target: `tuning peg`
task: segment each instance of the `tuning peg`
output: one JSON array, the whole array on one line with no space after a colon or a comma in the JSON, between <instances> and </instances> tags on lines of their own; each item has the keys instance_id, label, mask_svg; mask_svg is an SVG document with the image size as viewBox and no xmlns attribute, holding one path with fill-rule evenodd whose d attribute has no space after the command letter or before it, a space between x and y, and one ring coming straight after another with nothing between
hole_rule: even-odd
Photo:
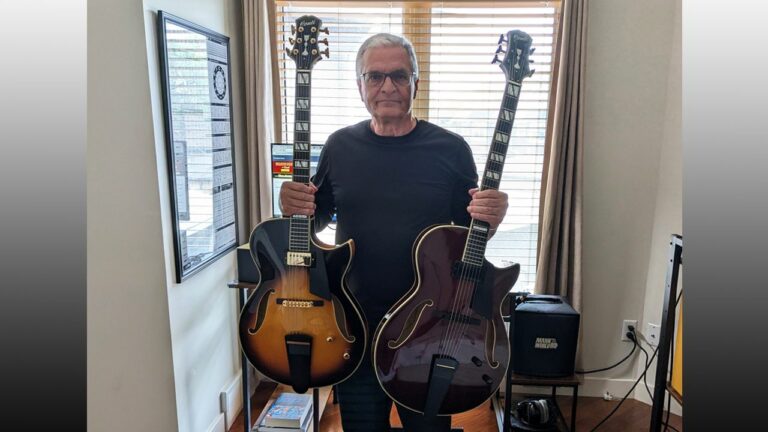
<instances>
[{"instance_id":1,"label":"tuning peg","mask_svg":"<svg viewBox=\"0 0 768 432\"><path fill-rule=\"evenodd\" d=\"M329 31L328 28L320 28L318 31L321 33L326 33L324 34L329 35Z\"/></svg>"},{"instance_id":2,"label":"tuning peg","mask_svg":"<svg viewBox=\"0 0 768 432\"><path fill-rule=\"evenodd\" d=\"M495 64L495 63L499 62L498 56L496 55L494 55L494 57L491 63L491 64Z\"/></svg>"},{"instance_id":3,"label":"tuning peg","mask_svg":"<svg viewBox=\"0 0 768 432\"><path fill-rule=\"evenodd\" d=\"M329 48L327 48L323 51L320 52L325 55L327 59L328 57L329 59Z\"/></svg>"},{"instance_id":4,"label":"tuning peg","mask_svg":"<svg viewBox=\"0 0 768 432\"><path fill-rule=\"evenodd\" d=\"M318 43L322 44L326 44L324 45L328 46L328 39L326 38L324 39L319 41Z\"/></svg>"},{"instance_id":5,"label":"tuning peg","mask_svg":"<svg viewBox=\"0 0 768 432\"><path fill-rule=\"evenodd\" d=\"M536 49L537 48L534 47L530 48L529 55L532 55Z\"/></svg>"},{"instance_id":6,"label":"tuning peg","mask_svg":"<svg viewBox=\"0 0 768 432\"><path fill-rule=\"evenodd\" d=\"M505 49L504 51L502 47L503 46L499 46L495 52L497 53L497 54L501 52L502 53L506 53Z\"/></svg>"},{"instance_id":7,"label":"tuning peg","mask_svg":"<svg viewBox=\"0 0 768 432\"><path fill-rule=\"evenodd\" d=\"M529 77L533 75L535 71L535 69L531 69L528 75L528 77Z\"/></svg>"},{"instance_id":8,"label":"tuning peg","mask_svg":"<svg viewBox=\"0 0 768 432\"><path fill-rule=\"evenodd\" d=\"M289 37L289 41L291 45L295 44L295 39L293 37Z\"/></svg>"},{"instance_id":9,"label":"tuning peg","mask_svg":"<svg viewBox=\"0 0 768 432\"><path fill-rule=\"evenodd\" d=\"M500 45L504 40L504 34L500 34L499 41L498 39L497 45Z\"/></svg>"},{"instance_id":10,"label":"tuning peg","mask_svg":"<svg viewBox=\"0 0 768 432\"><path fill-rule=\"evenodd\" d=\"M530 62L528 63L534 63L536 62L532 59L527 60Z\"/></svg>"},{"instance_id":11,"label":"tuning peg","mask_svg":"<svg viewBox=\"0 0 768 432\"><path fill-rule=\"evenodd\" d=\"M296 33L296 30L295 25L291 24L291 33L294 34Z\"/></svg>"}]
</instances>

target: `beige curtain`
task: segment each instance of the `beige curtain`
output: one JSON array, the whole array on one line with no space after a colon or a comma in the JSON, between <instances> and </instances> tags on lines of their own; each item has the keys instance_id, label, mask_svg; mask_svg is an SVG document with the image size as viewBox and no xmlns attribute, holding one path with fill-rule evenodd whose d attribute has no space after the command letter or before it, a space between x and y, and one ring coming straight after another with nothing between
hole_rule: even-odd
<instances>
[{"instance_id":1,"label":"beige curtain","mask_svg":"<svg viewBox=\"0 0 768 432\"><path fill-rule=\"evenodd\" d=\"M535 293L566 296L576 310L581 311L581 247L583 151L584 75L586 59L587 0L564 0L562 17L560 51L557 61L556 77L557 87L551 119L551 138L548 142L543 177L540 219L540 234Z\"/></svg>"},{"instance_id":2,"label":"beige curtain","mask_svg":"<svg viewBox=\"0 0 768 432\"><path fill-rule=\"evenodd\" d=\"M277 76L276 50L272 35L275 23L274 2L270 0L243 0L245 87L246 144L248 161L249 207L249 232L256 224L272 215L271 166L271 143L276 141L281 119L279 107L275 108L279 100L277 86L273 86L273 77Z\"/></svg>"}]
</instances>

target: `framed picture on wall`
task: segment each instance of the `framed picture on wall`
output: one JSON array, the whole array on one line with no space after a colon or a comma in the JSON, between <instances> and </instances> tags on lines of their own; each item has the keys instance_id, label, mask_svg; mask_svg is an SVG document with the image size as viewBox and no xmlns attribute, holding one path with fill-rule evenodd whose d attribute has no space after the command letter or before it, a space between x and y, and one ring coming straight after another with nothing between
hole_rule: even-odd
<instances>
[{"instance_id":1,"label":"framed picture on wall","mask_svg":"<svg viewBox=\"0 0 768 432\"><path fill-rule=\"evenodd\" d=\"M175 250L176 282L181 282L239 245L236 197L229 52L229 38L181 18L159 10L157 20L157 27L163 96L165 132L172 211L173 231Z\"/></svg>"}]
</instances>

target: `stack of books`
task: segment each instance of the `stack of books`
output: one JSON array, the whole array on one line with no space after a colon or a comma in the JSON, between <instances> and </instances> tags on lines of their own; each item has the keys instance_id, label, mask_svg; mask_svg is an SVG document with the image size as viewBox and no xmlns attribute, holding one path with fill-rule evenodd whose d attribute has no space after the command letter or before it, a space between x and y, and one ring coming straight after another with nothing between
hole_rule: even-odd
<instances>
[{"instance_id":1,"label":"stack of books","mask_svg":"<svg viewBox=\"0 0 768 432\"><path fill-rule=\"evenodd\" d=\"M284 391L278 392L276 391L266 405L256 422L256 426L255 430L259 432L283 432L300 431L305 432L311 430L313 413L312 393L300 394Z\"/></svg>"}]
</instances>

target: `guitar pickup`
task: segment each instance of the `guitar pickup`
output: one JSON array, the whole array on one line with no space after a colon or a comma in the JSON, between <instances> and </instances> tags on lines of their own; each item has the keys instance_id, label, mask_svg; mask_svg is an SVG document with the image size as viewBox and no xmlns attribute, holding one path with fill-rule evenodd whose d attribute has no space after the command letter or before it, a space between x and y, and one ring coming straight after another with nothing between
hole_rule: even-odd
<instances>
[{"instance_id":1,"label":"guitar pickup","mask_svg":"<svg viewBox=\"0 0 768 432\"><path fill-rule=\"evenodd\" d=\"M484 266L480 266L464 262L460 260L454 263L451 270L452 277L455 279L462 279L467 281L476 283L482 281L485 274L485 270Z\"/></svg>"},{"instance_id":2,"label":"guitar pickup","mask_svg":"<svg viewBox=\"0 0 768 432\"><path fill-rule=\"evenodd\" d=\"M298 252L288 251L286 255L286 263L288 266L292 266L311 267L313 264L313 256L311 252Z\"/></svg>"},{"instance_id":3,"label":"guitar pickup","mask_svg":"<svg viewBox=\"0 0 768 432\"><path fill-rule=\"evenodd\" d=\"M435 314L439 320L440 319L450 321L463 324L476 325L480 325L481 323L480 319L474 318L470 316L462 314L452 312L444 311L436 311Z\"/></svg>"}]
</instances>

